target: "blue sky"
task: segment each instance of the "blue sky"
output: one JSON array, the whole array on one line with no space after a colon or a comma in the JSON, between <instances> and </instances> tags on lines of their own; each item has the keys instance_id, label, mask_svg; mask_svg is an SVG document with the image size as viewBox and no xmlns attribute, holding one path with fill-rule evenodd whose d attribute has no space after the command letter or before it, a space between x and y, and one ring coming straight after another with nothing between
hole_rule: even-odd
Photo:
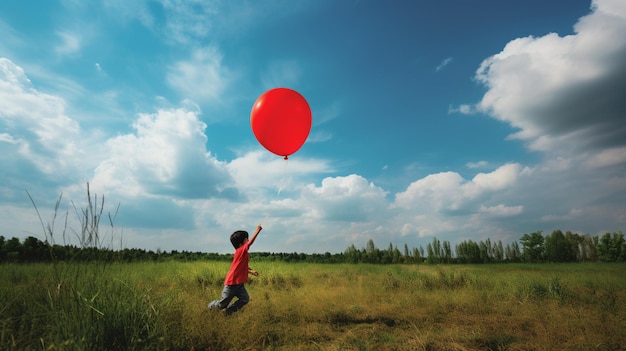
<instances>
[{"instance_id":1,"label":"blue sky","mask_svg":"<svg viewBox=\"0 0 626 351\"><path fill-rule=\"evenodd\" d=\"M150 249L231 252L228 235L239 228L251 231L261 222L265 229L254 250L278 252L341 252L352 243L361 248L370 238L379 246L424 246L435 237L455 243L469 239L511 242L526 233L559 229L595 235L626 228L626 26L626 4L621 0L571 1L400 1L63 1L0 2L0 235L23 238L32 235L46 240L26 190L33 196L45 223L52 222L55 201L63 193L59 213L69 213L66 239L62 239L63 221L56 219L54 242L75 244L79 225L73 206L85 207L87 182L92 192L105 197L105 213L120 209L113 228L101 228L107 245ZM298 90L309 102L313 116L312 130L304 146L287 161L261 148L250 129L250 109L258 96L275 86Z\"/></svg>"}]
</instances>

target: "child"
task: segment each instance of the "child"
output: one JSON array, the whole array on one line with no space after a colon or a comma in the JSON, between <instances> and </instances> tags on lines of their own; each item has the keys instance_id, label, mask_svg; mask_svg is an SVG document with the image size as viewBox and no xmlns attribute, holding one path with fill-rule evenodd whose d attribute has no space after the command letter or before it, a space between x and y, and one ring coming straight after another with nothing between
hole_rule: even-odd
<instances>
[{"instance_id":1,"label":"child","mask_svg":"<svg viewBox=\"0 0 626 351\"><path fill-rule=\"evenodd\" d=\"M249 259L249 248L254 242L262 229L262 225L258 225L251 239L248 240L248 232L242 230L236 231L230 236L231 242L235 248L235 252L231 266L224 282L224 287L221 295L221 299L213 301L208 305L209 309L219 309L227 314L230 314L237 311L249 302L249 296L244 286L248 279L248 273L257 277L258 273L248 267ZM239 298L232 305L228 306L231 301L235 297Z\"/></svg>"}]
</instances>

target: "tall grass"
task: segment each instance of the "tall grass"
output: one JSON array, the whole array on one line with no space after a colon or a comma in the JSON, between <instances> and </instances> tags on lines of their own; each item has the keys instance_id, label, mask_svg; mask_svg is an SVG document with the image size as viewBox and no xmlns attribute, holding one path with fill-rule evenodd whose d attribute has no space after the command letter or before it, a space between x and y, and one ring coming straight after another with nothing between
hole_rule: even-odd
<instances>
[{"instance_id":1,"label":"tall grass","mask_svg":"<svg viewBox=\"0 0 626 351\"><path fill-rule=\"evenodd\" d=\"M623 330L626 316L624 266L603 264L589 265L396 266L259 263L253 266L261 273L247 284L252 302L241 312L227 317L206 308L207 303L219 296L224 275L228 268L228 262L145 262L143 263L100 265L92 263L68 265L60 282L55 280L51 264L3 265L0 275L0 349L93 350L127 349L174 350L425 350L476 350L623 349L626 345Z\"/></svg>"}]
</instances>

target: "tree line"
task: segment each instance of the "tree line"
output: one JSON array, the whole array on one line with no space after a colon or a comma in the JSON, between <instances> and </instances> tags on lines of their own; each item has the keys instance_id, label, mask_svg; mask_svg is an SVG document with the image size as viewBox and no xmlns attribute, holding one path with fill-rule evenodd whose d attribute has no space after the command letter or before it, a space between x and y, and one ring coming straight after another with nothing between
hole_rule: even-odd
<instances>
[{"instance_id":1,"label":"tree line","mask_svg":"<svg viewBox=\"0 0 626 351\"><path fill-rule=\"evenodd\" d=\"M422 246L410 248L405 244L402 250L390 243L386 249L377 248L373 240L369 240L363 248L359 249L353 244L340 253L327 253L322 254L251 252L251 257L256 260L267 261L334 263L414 264L418 263L437 264L443 263L460 264L494 263L517 262L521 263L564 262L626 262L626 242L622 232L608 233L594 236L556 230L546 236L540 231L522 235L519 241L504 244L500 241L493 242L489 239L482 241L466 240L458 243L453 247L449 241L441 241L435 238L424 247ZM194 261L203 260L228 261L232 260L232 254L180 251L156 251L132 248L116 250L89 245L82 246L50 244L35 237L29 236L22 241L14 237L8 240L4 236L0 236L0 262L106 261L113 262L159 261L164 260Z\"/></svg>"},{"instance_id":2,"label":"tree line","mask_svg":"<svg viewBox=\"0 0 626 351\"><path fill-rule=\"evenodd\" d=\"M391 245L385 250L377 249L372 240L368 241L365 248L359 250L352 244L344 253L346 262L357 263L427 263L431 264L448 263L463 264L516 262L517 263L570 262L626 262L626 241L622 232L606 233L600 236L582 235L568 231L564 233L560 230L555 230L550 234L544 236L541 231L525 234L517 241L504 245L501 241L493 242L489 239L482 241L464 240L453 247L449 241L441 241L435 237L425 248L421 246L410 250L405 243L403 251Z\"/></svg>"}]
</instances>

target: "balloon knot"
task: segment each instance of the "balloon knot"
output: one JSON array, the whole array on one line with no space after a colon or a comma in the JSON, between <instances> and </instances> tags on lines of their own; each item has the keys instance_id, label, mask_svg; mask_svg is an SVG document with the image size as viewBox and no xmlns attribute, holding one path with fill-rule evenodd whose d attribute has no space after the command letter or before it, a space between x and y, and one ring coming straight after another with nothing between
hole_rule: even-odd
<instances>
[{"instance_id":1,"label":"balloon knot","mask_svg":"<svg viewBox=\"0 0 626 351\"><path fill-rule=\"evenodd\" d=\"M285 155L284 160L288 160L288 156L286 156Z\"/></svg>"}]
</instances>

